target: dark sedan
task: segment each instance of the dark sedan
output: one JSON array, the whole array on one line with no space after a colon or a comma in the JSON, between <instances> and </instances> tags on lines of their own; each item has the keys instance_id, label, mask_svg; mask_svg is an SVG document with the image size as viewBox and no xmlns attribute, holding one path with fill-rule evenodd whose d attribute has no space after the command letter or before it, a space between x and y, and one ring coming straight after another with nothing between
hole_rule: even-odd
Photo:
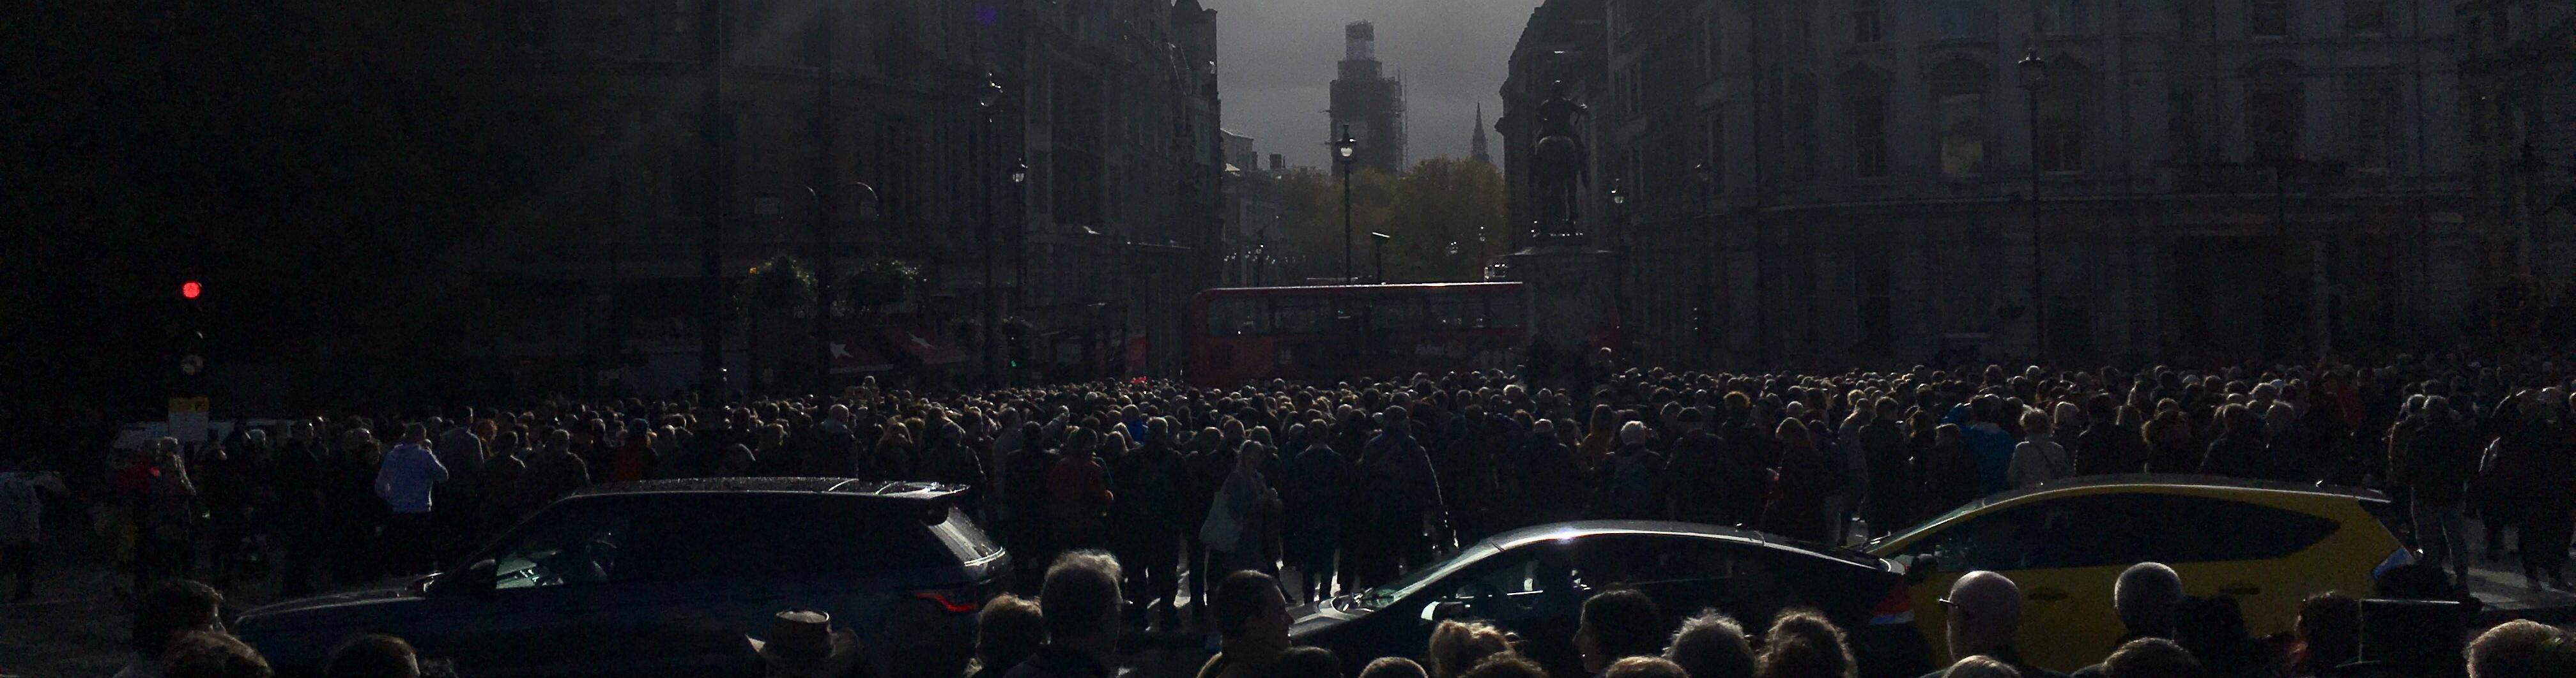
<instances>
[{"instance_id":1,"label":"dark sedan","mask_svg":"<svg viewBox=\"0 0 2576 678\"><path fill-rule=\"evenodd\" d=\"M761 670L743 635L764 632L773 613L792 608L820 610L863 635L876 675L953 675L972 645L973 613L984 598L1008 587L1007 558L954 504L963 488L916 483L879 483L842 479L780 478L658 481L590 488L549 505L456 566L402 588L294 600L253 610L240 617L237 631L288 673L314 672L336 645L361 633L384 632L408 638L426 658L453 659L461 676L757 676Z\"/></svg>"},{"instance_id":2,"label":"dark sedan","mask_svg":"<svg viewBox=\"0 0 2576 678\"><path fill-rule=\"evenodd\" d=\"M1299 642L1330 648L1355 665L1383 656L1421 657L1432 626L1444 619L1483 620L1522 637L1526 654L1558 675L1582 675L1572 640L1583 601L1593 593L1613 587L1633 587L1653 598L1671 623L1710 607L1734 616L1756 632L1783 608L1815 608L1852 633L1868 675L1897 675L1920 666L1922 646L1902 605L1902 577L1889 562L1860 553L1783 543L1770 535L1709 525L1637 521L1584 521L1525 528L1489 538L1445 561L1421 569L1385 586L1300 609L1291 635Z\"/></svg>"}]
</instances>

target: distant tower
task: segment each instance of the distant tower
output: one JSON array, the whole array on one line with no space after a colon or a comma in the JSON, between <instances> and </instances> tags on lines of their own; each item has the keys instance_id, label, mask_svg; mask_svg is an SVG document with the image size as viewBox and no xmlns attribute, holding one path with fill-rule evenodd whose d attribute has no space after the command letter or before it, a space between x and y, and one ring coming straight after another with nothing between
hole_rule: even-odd
<instances>
[{"instance_id":1,"label":"distant tower","mask_svg":"<svg viewBox=\"0 0 2576 678\"><path fill-rule=\"evenodd\" d=\"M1346 124L1359 144L1356 153L1357 167L1365 169L1375 169L1392 174L1402 172L1406 165L1405 105L1400 80L1385 77L1382 64L1375 58L1373 25L1368 22L1357 22L1346 25L1346 55L1338 65L1338 77L1331 85L1330 135L1325 140L1336 139Z\"/></svg>"},{"instance_id":2,"label":"distant tower","mask_svg":"<svg viewBox=\"0 0 2576 678\"><path fill-rule=\"evenodd\" d=\"M1476 109L1476 121L1471 142L1471 156L1476 161L1490 165L1494 164L1489 152L1488 139L1480 102Z\"/></svg>"}]
</instances>

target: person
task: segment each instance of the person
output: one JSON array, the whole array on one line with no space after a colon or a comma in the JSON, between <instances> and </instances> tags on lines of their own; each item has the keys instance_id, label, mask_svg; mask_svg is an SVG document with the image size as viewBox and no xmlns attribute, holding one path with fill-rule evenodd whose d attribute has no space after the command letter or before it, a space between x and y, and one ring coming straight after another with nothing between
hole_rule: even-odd
<instances>
[{"instance_id":1,"label":"person","mask_svg":"<svg viewBox=\"0 0 2576 678\"><path fill-rule=\"evenodd\" d=\"M2166 638L2148 637L2128 641L2102 662L2104 678L2198 678L2201 674L2201 667L2195 658L2178 644Z\"/></svg>"},{"instance_id":2,"label":"person","mask_svg":"<svg viewBox=\"0 0 2576 678\"><path fill-rule=\"evenodd\" d=\"M350 640L333 652L323 674L323 678L420 678L422 671L415 649L401 637L384 634L366 634Z\"/></svg>"},{"instance_id":3,"label":"person","mask_svg":"<svg viewBox=\"0 0 2576 678\"><path fill-rule=\"evenodd\" d=\"M135 655L113 678L158 678L164 675L163 657L179 638L193 632L223 630L219 612L225 597L213 588L194 580L174 579L161 582L143 594L135 611L128 643Z\"/></svg>"},{"instance_id":4,"label":"person","mask_svg":"<svg viewBox=\"0 0 2576 678\"><path fill-rule=\"evenodd\" d=\"M1617 660L1634 656L1660 655L1665 634L1661 629L1662 618L1652 600L1636 589L1616 588L1592 596L1583 602L1573 642L1580 656L1583 670L1588 674L1598 675Z\"/></svg>"},{"instance_id":5,"label":"person","mask_svg":"<svg viewBox=\"0 0 2576 678\"><path fill-rule=\"evenodd\" d=\"M2222 427L2221 432L2211 443L2201 462L2199 472L2203 474L2247 478L2258 477L2266 462L2266 449L2262 436L2260 419L2248 406L2232 403L2219 408L2217 417Z\"/></svg>"},{"instance_id":6,"label":"person","mask_svg":"<svg viewBox=\"0 0 2576 678\"><path fill-rule=\"evenodd\" d=\"M435 486L433 502L446 508L439 513L438 529L441 548L436 555L441 558L460 556L462 551L473 547L472 539L480 529L478 511L482 502L483 465L490 456L489 438L498 430L491 420L477 420L471 408L460 410L449 429L441 432L431 447L437 460L450 474L450 479Z\"/></svg>"},{"instance_id":7,"label":"person","mask_svg":"<svg viewBox=\"0 0 2576 678\"><path fill-rule=\"evenodd\" d=\"M1978 655L1962 658L1940 673L1946 678L2024 678L2019 670L2012 665L1988 656Z\"/></svg>"},{"instance_id":8,"label":"person","mask_svg":"<svg viewBox=\"0 0 2576 678\"><path fill-rule=\"evenodd\" d=\"M1538 664L1516 653L1490 656L1465 673L1459 678L1549 678L1548 672Z\"/></svg>"},{"instance_id":9,"label":"person","mask_svg":"<svg viewBox=\"0 0 2576 678\"><path fill-rule=\"evenodd\" d=\"M1400 657L1383 657L1372 661L1358 674L1356 678L1430 678L1424 667L1411 659Z\"/></svg>"},{"instance_id":10,"label":"person","mask_svg":"<svg viewBox=\"0 0 2576 678\"><path fill-rule=\"evenodd\" d=\"M785 610L773 615L766 638L745 636L746 642L765 667L765 674L771 678L842 678L853 674L862 656L860 638L852 629L834 629L827 613L809 610Z\"/></svg>"},{"instance_id":11,"label":"person","mask_svg":"<svg viewBox=\"0 0 2576 678\"><path fill-rule=\"evenodd\" d=\"M2388 464L2394 480L2408 490L2414 539L2425 563L2436 568L2447 567L2454 569L2454 588L2464 590L2469 565L2465 560L2464 507L2465 487L2474 462L2462 444L2465 437L2445 398L2436 396L2408 402L2413 412L2390 428Z\"/></svg>"},{"instance_id":12,"label":"person","mask_svg":"<svg viewBox=\"0 0 2576 678\"><path fill-rule=\"evenodd\" d=\"M1186 513L1185 495L1180 486L1188 478L1183 458L1169 446L1167 421L1157 416L1146 424L1147 434L1144 444L1112 461L1109 473L1113 495L1120 499L1110 508L1119 525L1116 541L1120 542L1121 560L1130 571L1125 587L1129 596L1129 618L1142 624L1158 608L1168 629L1179 626L1176 609L1178 553L1182 545L1180 517Z\"/></svg>"},{"instance_id":13,"label":"person","mask_svg":"<svg viewBox=\"0 0 2576 678\"><path fill-rule=\"evenodd\" d=\"M1043 511L1050 518L1057 547L1067 549L1095 549L1105 545L1105 517L1114 497L1108 488L1106 471L1093 454L1099 436L1091 430L1077 427L1066 429L1067 441L1060 459L1045 477L1046 504Z\"/></svg>"},{"instance_id":14,"label":"person","mask_svg":"<svg viewBox=\"0 0 2576 678\"><path fill-rule=\"evenodd\" d=\"M2520 554L2527 587L2541 591L2543 580L2551 590L2573 591L2563 570L2575 525L2570 516L2576 512L2576 454L2569 453L2570 441L2556 410L2565 406L2562 400L2551 395L2523 393L2497 406L2499 420L2508 412L2520 412L2510 423L2498 422L2498 445L2507 448L2501 456L2519 488L2508 500L2523 511L2518 523L2522 532Z\"/></svg>"},{"instance_id":15,"label":"person","mask_svg":"<svg viewBox=\"0 0 2576 678\"><path fill-rule=\"evenodd\" d=\"M1123 623L1121 618L1120 565L1112 556L1096 551L1073 551L1059 557L1046 573L1039 598L1042 615L1048 632L1048 642L1033 655L1005 674L1007 678L1110 678L1112 662Z\"/></svg>"},{"instance_id":16,"label":"person","mask_svg":"<svg viewBox=\"0 0 2576 678\"><path fill-rule=\"evenodd\" d=\"M968 671L969 678L999 678L1035 653L1046 641L1045 622L1038 603L1006 592L987 602L979 614L974 657Z\"/></svg>"},{"instance_id":17,"label":"person","mask_svg":"<svg viewBox=\"0 0 2576 678\"><path fill-rule=\"evenodd\" d=\"M163 659L166 670L161 675L171 678L269 678L274 672L263 656L239 640L221 631L201 630L184 634L172 642Z\"/></svg>"},{"instance_id":18,"label":"person","mask_svg":"<svg viewBox=\"0 0 2576 678\"><path fill-rule=\"evenodd\" d=\"M1594 517L1606 519L1655 520L1666 518L1661 484L1665 464L1664 457L1648 447L1649 429L1644 422L1630 421L1621 425L1619 431L1620 446L1602 464L1596 475Z\"/></svg>"},{"instance_id":19,"label":"person","mask_svg":"<svg viewBox=\"0 0 2576 678\"><path fill-rule=\"evenodd\" d=\"M2328 675L2340 667L2359 658L2361 606L2357 599L2339 592L2329 591L2311 595L2303 600L2293 631L2297 642L2289 666L2288 675L2300 678L2310 678Z\"/></svg>"},{"instance_id":20,"label":"person","mask_svg":"<svg viewBox=\"0 0 2576 678\"><path fill-rule=\"evenodd\" d=\"M2209 678L2271 678L2282 659L2271 645L2250 636L2240 605L2233 597L2223 595L2188 598L2177 612L2177 634L2173 639L2196 658Z\"/></svg>"},{"instance_id":21,"label":"person","mask_svg":"<svg viewBox=\"0 0 2576 678\"><path fill-rule=\"evenodd\" d=\"M549 429L539 453L526 461L526 470L519 483L513 508L518 515L524 516L563 496L590 484L591 478L587 463L571 451L571 435L563 429Z\"/></svg>"},{"instance_id":22,"label":"person","mask_svg":"<svg viewBox=\"0 0 2576 678\"><path fill-rule=\"evenodd\" d=\"M1875 536L1890 533L1908 524L1908 515L1916 501L1913 492L1915 485L1910 466L1911 451L1900 421L1901 411L1896 400L1881 397L1873 405L1876 414L1860 429L1858 441L1865 459L1866 476L1863 503L1863 519Z\"/></svg>"},{"instance_id":23,"label":"person","mask_svg":"<svg viewBox=\"0 0 2576 678\"><path fill-rule=\"evenodd\" d=\"M1429 678L1457 678L1488 657L1513 651L1508 636L1490 624L1449 620L1445 620L1436 625L1428 639L1425 657Z\"/></svg>"},{"instance_id":24,"label":"person","mask_svg":"<svg viewBox=\"0 0 2576 678\"><path fill-rule=\"evenodd\" d=\"M16 459L0 459L0 568L15 579L15 589L9 600L13 603L22 603L32 599L38 546L41 540L43 506L35 475L22 468Z\"/></svg>"},{"instance_id":25,"label":"person","mask_svg":"<svg viewBox=\"0 0 2576 678\"><path fill-rule=\"evenodd\" d=\"M2028 437L2015 447L2008 475L2008 482L2011 488L2018 489L2073 475L2074 466L2064 447L2054 440L2052 416L2035 409L2029 409L2021 416L2021 423Z\"/></svg>"},{"instance_id":26,"label":"person","mask_svg":"<svg viewBox=\"0 0 2576 678\"><path fill-rule=\"evenodd\" d=\"M2035 667L2022 660L2012 641L2020 626L2022 595L2017 585L2005 575L1989 571L1973 571L1953 583L1948 595L1939 601L1946 610L1945 623L1947 649L1953 658L1962 659L1978 655L1989 656L2010 666L2023 678L2066 678L2063 674ZM1946 668L1925 677L1945 676Z\"/></svg>"},{"instance_id":27,"label":"person","mask_svg":"<svg viewBox=\"0 0 2576 678\"><path fill-rule=\"evenodd\" d=\"M1289 437L1293 446L1302 438L1310 438L1304 449L1291 458L1283 474L1281 492L1285 522L1283 545L1288 565L1297 571L1301 580L1300 600L1317 601L1333 596L1336 552L1348 499L1343 490L1350 481L1351 465L1325 442L1326 438L1300 426L1291 426Z\"/></svg>"},{"instance_id":28,"label":"person","mask_svg":"<svg viewBox=\"0 0 2576 678\"><path fill-rule=\"evenodd\" d=\"M2157 638L2172 639L2175 635L2176 615L2186 596L2177 573L2168 566L2158 563L2149 562L2134 565L2123 571L2115 581L2113 592L2113 606L2126 631L2115 644L2115 648L2141 638ZM2072 678L2099 678L2106 670L2104 665L2096 664L2074 672Z\"/></svg>"},{"instance_id":29,"label":"person","mask_svg":"<svg viewBox=\"0 0 2576 678\"><path fill-rule=\"evenodd\" d=\"M1957 424L1966 453L1967 463L1976 481L1976 496L1992 495L2008 489L2010 461L2017 441L2000 424L2004 414L2005 403L1999 395L1987 394L1956 406L1941 420L1941 424Z\"/></svg>"},{"instance_id":30,"label":"person","mask_svg":"<svg viewBox=\"0 0 2576 678\"><path fill-rule=\"evenodd\" d=\"M1640 656L1622 659L1616 662L1603 672L1604 678L1694 678L1677 664L1661 657Z\"/></svg>"},{"instance_id":31,"label":"person","mask_svg":"<svg viewBox=\"0 0 2576 678\"><path fill-rule=\"evenodd\" d=\"M391 513L386 526L386 555L392 575L409 575L428 565L436 556L430 549L438 542L433 520L433 489L450 478L449 470L430 449L424 424L412 423L405 426L402 440L382 459L374 484L375 492L386 504Z\"/></svg>"},{"instance_id":32,"label":"person","mask_svg":"<svg viewBox=\"0 0 2576 678\"><path fill-rule=\"evenodd\" d=\"M1813 441L1813 432L1797 418L1782 419L1775 432L1781 448L1777 486L1772 503L1764 514L1763 530L1798 540L1830 545L1836 544L1832 530L1825 498L1830 491L1829 462Z\"/></svg>"},{"instance_id":33,"label":"person","mask_svg":"<svg viewBox=\"0 0 2576 678\"><path fill-rule=\"evenodd\" d=\"M332 523L328 508L330 450L317 439L315 426L310 420L299 420L290 427L287 441L272 455L268 483L275 498L273 536L282 543L280 595L287 598L301 597L314 591L313 579L328 551L327 529Z\"/></svg>"},{"instance_id":34,"label":"person","mask_svg":"<svg viewBox=\"0 0 2576 678\"><path fill-rule=\"evenodd\" d=\"M2531 620L2514 620L2486 631L2470 643L2467 652L2468 678L2538 678L2576 675L2576 648L2572 648L2566 632Z\"/></svg>"},{"instance_id":35,"label":"person","mask_svg":"<svg viewBox=\"0 0 2576 678\"><path fill-rule=\"evenodd\" d=\"M1268 456L1266 450L1258 441L1247 440L1240 443L1235 456L1237 465L1225 481L1209 509L1210 516L1201 534L1203 540L1209 540L1207 547L1218 554L1211 560L1217 572L1232 572L1245 570L1266 571L1271 567L1263 555L1271 516L1277 515L1278 496L1260 471ZM1222 525L1229 521L1231 530ZM1231 544L1222 540L1232 538Z\"/></svg>"},{"instance_id":36,"label":"person","mask_svg":"<svg viewBox=\"0 0 2576 678\"><path fill-rule=\"evenodd\" d=\"M1663 656L1682 667L1694 678L1753 678L1758 668L1755 654L1739 622L1731 617L1711 609L1683 621L1673 637Z\"/></svg>"},{"instance_id":37,"label":"person","mask_svg":"<svg viewBox=\"0 0 2576 678\"><path fill-rule=\"evenodd\" d=\"M1302 646L1289 649L1282 653L1270 675L1280 678L1342 678L1340 659L1331 651L1322 647Z\"/></svg>"},{"instance_id":38,"label":"person","mask_svg":"<svg viewBox=\"0 0 2576 678\"><path fill-rule=\"evenodd\" d=\"M1758 658L1755 675L1761 678L1854 678L1857 674L1857 665L1844 633L1819 613L1811 610L1795 609L1780 613L1767 634L1765 647Z\"/></svg>"},{"instance_id":39,"label":"person","mask_svg":"<svg viewBox=\"0 0 2576 678\"><path fill-rule=\"evenodd\" d=\"M1015 561L1016 580L1031 588L1040 581L1045 567L1052 562L1053 543L1048 530L1046 475L1060 460L1059 454L1041 444L1042 428L1038 422L1024 422L1021 427L1022 446L1008 455L1002 462L1001 489L1008 520L1004 525L1004 540ZM1033 593L1033 588L1021 592Z\"/></svg>"},{"instance_id":40,"label":"person","mask_svg":"<svg viewBox=\"0 0 2576 678\"><path fill-rule=\"evenodd\" d=\"M1447 508L1439 478L1424 447L1413 435L1410 414L1403 406L1388 406L1379 417L1380 433L1364 444L1358 465L1366 498L1372 510L1363 519L1374 545L1367 560L1368 569L1357 583L1369 587L1393 579L1396 573L1427 563L1432 555L1431 535L1445 519Z\"/></svg>"},{"instance_id":41,"label":"person","mask_svg":"<svg viewBox=\"0 0 2576 678\"><path fill-rule=\"evenodd\" d=\"M1211 606L1221 642L1220 651L1206 662L1196 675L1200 678L1250 678L1273 675L1282 656L1290 647L1288 632L1291 623L1283 591L1274 578L1261 572L1245 570L1231 573L1217 586Z\"/></svg>"}]
</instances>

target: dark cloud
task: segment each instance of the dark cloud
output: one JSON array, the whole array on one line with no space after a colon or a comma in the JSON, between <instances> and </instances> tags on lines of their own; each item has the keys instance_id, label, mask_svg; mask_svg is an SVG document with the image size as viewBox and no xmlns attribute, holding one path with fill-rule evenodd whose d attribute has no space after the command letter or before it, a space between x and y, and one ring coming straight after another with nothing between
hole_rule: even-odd
<instances>
[{"instance_id":1,"label":"dark cloud","mask_svg":"<svg viewBox=\"0 0 2576 678\"><path fill-rule=\"evenodd\" d=\"M1324 161L1323 141L1331 137L1324 111L1329 107L1328 87L1344 49L1343 26L1351 21L1373 21L1376 27L1378 57L1390 72L1403 74L1410 113L1409 156L1416 160L1442 155L1467 156L1477 103L1482 102L1489 120L1500 112L1498 94L1510 51L1537 0L1201 0L1207 8L1218 10L1225 127L1253 138L1262 154L1285 153L1292 164L1321 165Z\"/></svg>"}]
</instances>

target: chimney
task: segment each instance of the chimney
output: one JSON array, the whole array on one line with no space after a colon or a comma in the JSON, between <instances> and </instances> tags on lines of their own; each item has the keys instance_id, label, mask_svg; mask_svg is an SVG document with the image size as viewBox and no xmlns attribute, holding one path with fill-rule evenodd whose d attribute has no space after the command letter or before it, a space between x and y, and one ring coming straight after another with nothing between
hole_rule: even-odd
<instances>
[{"instance_id":1,"label":"chimney","mask_svg":"<svg viewBox=\"0 0 2576 678\"><path fill-rule=\"evenodd\" d=\"M1269 171L1274 172L1280 172L1285 170L1284 154L1274 153L1269 155Z\"/></svg>"}]
</instances>

